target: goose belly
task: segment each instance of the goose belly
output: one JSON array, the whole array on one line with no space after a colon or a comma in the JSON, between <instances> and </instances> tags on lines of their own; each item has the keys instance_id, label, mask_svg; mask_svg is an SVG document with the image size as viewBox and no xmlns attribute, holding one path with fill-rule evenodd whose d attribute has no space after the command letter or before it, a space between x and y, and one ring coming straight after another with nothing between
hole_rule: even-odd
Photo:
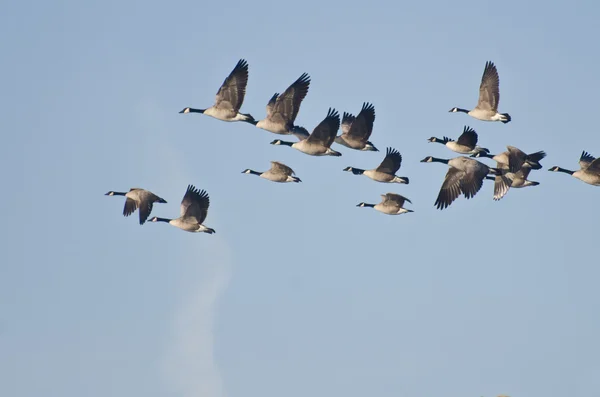
<instances>
[{"instance_id":1,"label":"goose belly","mask_svg":"<svg viewBox=\"0 0 600 397\"><path fill-rule=\"evenodd\" d=\"M576 178L579 179L584 182L595 186L600 186L600 174L591 173L589 172L583 171L579 170L581 171L577 171L572 175Z\"/></svg>"},{"instance_id":2,"label":"goose belly","mask_svg":"<svg viewBox=\"0 0 600 397\"><path fill-rule=\"evenodd\" d=\"M361 150L365 147L365 143L361 141L346 140L343 136L337 136L335 139L335 143L339 144L346 147L357 150Z\"/></svg>"},{"instance_id":3,"label":"goose belly","mask_svg":"<svg viewBox=\"0 0 600 397\"><path fill-rule=\"evenodd\" d=\"M452 141L445 144L451 150L458 153L465 154L470 154L473 150L472 148L464 145L459 144L456 142Z\"/></svg>"},{"instance_id":4,"label":"goose belly","mask_svg":"<svg viewBox=\"0 0 600 397\"><path fill-rule=\"evenodd\" d=\"M199 232L200 230L200 225L196 222L189 222L183 221L180 219L174 219L169 222L172 225L185 231L192 232Z\"/></svg>"},{"instance_id":5,"label":"goose belly","mask_svg":"<svg viewBox=\"0 0 600 397\"><path fill-rule=\"evenodd\" d=\"M288 176L287 175L279 174L275 174L270 172L266 172L260 175L261 177L270 181L276 182L280 182L280 183L289 181L288 180Z\"/></svg>"},{"instance_id":6,"label":"goose belly","mask_svg":"<svg viewBox=\"0 0 600 397\"><path fill-rule=\"evenodd\" d=\"M326 154L327 148L321 145L312 143L306 140L302 140L293 144L292 147L306 154L316 156L322 156Z\"/></svg>"},{"instance_id":7,"label":"goose belly","mask_svg":"<svg viewBox=\"0 0 600 397\"><path fill-rule=\"evenodd\" d=\"M236 117L238 113L232 110L228 109L221 109L213 107L206 109L203 114L224 121L237 121Z\"/></svg>"},{"instance_id":8,"label":"goose belly","mask_svg":"<svg viewBox=\"0 0 600 397\"><path fill-rule=\"evenodd\" d=\"M390 182L395 178L394 176L374 170L365 170L362 174L376 181L385 183Z\"/></svg>"},{"instance_id":9,"label":"goose belly","mask_svg":"<svg viewBox=\"0 0 600 397\"><path fill-rule=\"evenodd\" d=\"M499 116L496 112L489 110L484 110L476 108L468 112L468 116L469 115L474 118L483 121L498 121L500 120ZM494 118L497 114L497 118L495 120Z\"/></svg>"},{"instance_id":10,"label":"goose belly","mask_svg":"<svg viewBox=\"0 0 600 397\"><path fill-rule=\"evenodd\" d=\"M284 135L289 135L291 132L288 130L287 126L281 123L274 122L268 119L259 120L255 127L277 134Z\"/></svg>"}]
</instances>

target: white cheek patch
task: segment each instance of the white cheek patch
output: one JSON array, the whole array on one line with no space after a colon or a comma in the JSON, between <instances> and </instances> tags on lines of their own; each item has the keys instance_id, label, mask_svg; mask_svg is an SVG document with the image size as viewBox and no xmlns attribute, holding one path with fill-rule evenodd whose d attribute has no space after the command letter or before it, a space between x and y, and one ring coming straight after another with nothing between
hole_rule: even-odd
<instances>
[{"instance_id":1,"label":"white cheek patch","mask_svg":"<svg viewBox=\"0 0 600 397\"><path fill-rule=\"evenodd\" d=\"M189 107L188 109L187 107L184 111L184 115L185 113L189 113L190 111Z\"/></svg>"}]
</instances>

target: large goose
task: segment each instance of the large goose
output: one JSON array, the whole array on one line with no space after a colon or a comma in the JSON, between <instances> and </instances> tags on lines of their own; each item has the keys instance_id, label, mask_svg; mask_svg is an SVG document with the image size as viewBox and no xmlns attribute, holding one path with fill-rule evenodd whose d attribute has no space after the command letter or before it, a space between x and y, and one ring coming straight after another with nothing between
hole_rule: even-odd
<instances>
[{"instance_id":1,"label":"large goose","mask_svg":"<svg viewBox=\"0 0 600 397\"><path fill-rule=\"evenodd\" d=\"M412 203L409 199L401 195L393 193L389 193L381 195L382 201L377 204L370 204L363 202L359 203L356 207L369 207L388 215L398 215L410 212L415 212L412 210L403 208L404 203L407 202Z\"/></svg>"},{"instance_id":2,"label":"large goose","mask_svg":"<svg viewBox=\"0 0 600 397\"><path fill-rule=\"evenodd\" d=\"M488 149L478 146L478 136L475 130L468 126L464 126L463 132L456 141L445 136L442 139L435 137L428 138L428 142L433 142L442 144L454 152L462 154L475 154L482 151L487 153L491 152Z\"/></svg>"},{"instance_id":3,"label":"large goose","mask_svg":"<svg viewBox=\"0 0 600 397\"><path fill-rule=\"evenodd\" d=\"M335 142L352 149L364 151L379 151L369 140L372 133L375 116L375 109L373 105L369 103L364 103L362 109L356 117L349 113L344 112L341 125L342 134L335 138Z\"/></svg>"},{"instance_id":4,"label":"large goose","mask_svg":"<svg viewBox=\"0 0 600 397\"><path fill-rule=\"evenodd\" d=\"M499 87L499 77L496 66L490 61L488 61L485 66L480 85L478 102L476 107L470 111L462 108L455 107L450 110L450 112L463 112L478 120L487 121L500 121L505 124L511 121L511 116L507 113L499 113L497 111L500 98Z\"/></svg>"},{"instance_id":5,"label":"large goose","mask_svg":"<svg viewBox=\"0 0 600 397\"><path fill-rule=\"evenodd\" d=\"M596 158L584 150L579 160L580 170L572 171L556 166L551 167L548 171L561 172L566 173L588 184L596 186L600 186L600 158Z\"/></svg>"},{"instance_id":6,"label":"large goose","mask_svg":"<svg viewBox=\"0 0 600 397\"><path fill-rule=\"evenodd\" d=\"M295 173L291 168L280 162L275 161L271 161L271 168L264 172L259 172L249 169L244 170L242 173L248 174L257 175L265 179L275 182L283 183L288 182L301 182L300 178L293 176Z\"/></svg>"},{"instance_id":7,"label":"large goose","mask_svg":"<svg viewBox=\"0 0 600 397\"><path fill-rule=\"evenodd\" d=\"M386 151L386 156L377 168L368 170L352 167L346 167L343 171L351 172L355 175L364 175L378 182L391 183L409 184L409 178L396 176L396 172L400 169L402 161L402 155L395 149L388 147Z\"/></svg>"},{"instance_id":8,"label":"large goose","mask_svg":"<svg viewBox=\"0 0 600 397\"><path fill-rule=\"evenodd\" d=\"M216 232L215 230L207 227L202 224L206 218L210 202L209 200L209 196L206 191L197 189L192 185L188 185L187 190L181 202L180 213L180 217L176 219L173 219L154 217L150 220L153 222L165 222L188 232L202 232L211 234Z\"/></svg>"},{"instance_id":9,"label":"large goose","mask_svg":"<svg viewBox=\"0 0 600 397\"><path fill-rule=\"evenodd\" d=\"M220 120L229 122L242 121L252 124L256 124L255 119L249 114L240 113L239 111L242 105L245 96L248 79L248 62L241 58L229 75L224 81L217 93L214 105L206 109L198 109L187 107L178 113L200 113Z\"/></svg>"},{"instance_id":10,"label":"large goose","mask_svg":"<svg viewBox=\"0 0 600 397\"><path fill-rule=\"evenodd\" d=\"M429 155L420 162L437 162L447 164L449 167L438 196L434 204L438 209L442 210L448 207L462 193L467 200L475 196L481 188L485 177L489 174L501 175L502 171L496 168L492 168L478 161L471 158L461 156L449 160L436 158Z\"/></svg>"},{"instance_id":11,"label":"large goose","mask_svg":"<svg viewBox=\"0 0 600 397\"><path fill-rule=\"evenodd\" d=\"M266 118L261 120L256 123L256 127L278 134L287 135L293 134L300 140L305 139L309 133L304 134L305 130L294 130L294 123L300 108L301 103L308 93L310 82L310 78L308 74L304 73L281 94L275 93L269 101L266 107Z\"/></svg>"},{"instance_id":12,"label":"large goose","mask_svg":"<svg viewBox=\"0 0 600 397\"><path fill-rule=\"evenodd\" d=\"M123 215L127 217L132 214L135 210L139 208L139 221L140 225L144 224L152 211L153 203L166 203L168 202L151 192L140 188L132 188L127 192L120 192L110 191L104 194L110 196L125 196L126 199L123 211Z\"/></svg>"},{"instance_id":13,"label":"large goose","mask_svg":"<svg viewBox=\"0 0 600 397\"><path fill-rule=\"evenodd\" d=\"M340 125L340 119L339 114L335 109L329 108L327 116L313 131L307 138L294 143L295 142L289 142L278 139L271 142L274 145L282 145L289 146L309 155L318 156L341 156L342 154L330 148L334 140Z\"/></svg>"}]
</instances>

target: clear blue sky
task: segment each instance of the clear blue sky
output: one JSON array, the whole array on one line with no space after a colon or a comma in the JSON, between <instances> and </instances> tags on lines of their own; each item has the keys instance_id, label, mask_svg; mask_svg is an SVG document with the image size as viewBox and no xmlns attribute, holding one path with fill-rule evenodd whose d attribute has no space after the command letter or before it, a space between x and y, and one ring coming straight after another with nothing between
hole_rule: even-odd
<instances>
[{"instance_id":1,"label":"clear blue sky","mask_svg":"<svg viewBox=\"0 0 600 397\"><path fill-rule=\"evenodd\" d=\"M432 396L591 397L600 391L600 330L596 215L600 189L546 170L554 165L575 169L582 149L600 157L600 131L595 118L600 85L597 48L599 7L593 2L519 2L442 1L389 4L384 2L308 1L288 5L262 1L201 2L111 1L8 2L0 15L2 96L2 260L0 266L0 395L15 397L181 396L185 397ZM385 185L341 171L346 166L369 168L379 164L383 153L354 152L336 145L344 156L319 158L268 143L277 136L244 123L230 124L195 114L177 114L184 106L209 107L219 86L241 57L249 60L250 76L243 111L262 119L270 95L283 90L305 71L313 80L296 122L312 130L331 107L356 114L366 100L377 107L372 142L383 151L390 145L405 157L399 175L410 177L410 185ZM540 186L510 191L501 202L494 202L489 181L472 201L459 198L448 210L438 211L433 205L447 167L418 162L427 155L449 158L455 155L441 145L426 143L429 136L458 136L465 124L477 129L481 145L499 153L511 144L528 152L547 150L544 169L530 175ZM211 204L206 224L218 231L214 235L186 233L164 224L138 225L136 216L122 217L123 199L103 196L105 192L143 186L169 201L154 206L153 216L176 217L185 187L190 183L210 192ZM447 113L452 106L474 107L485 61L494 60L500 73L501 110L514 118L508 125L476 121L466 115ZM354 206L361 201L374 202L385 192L399 192L412 200L414 213L394 217ZM280 160L295 169L303 184L277 184L240 173L246 168L266 170L270 160Z\"/></svg>"}]
</instances>

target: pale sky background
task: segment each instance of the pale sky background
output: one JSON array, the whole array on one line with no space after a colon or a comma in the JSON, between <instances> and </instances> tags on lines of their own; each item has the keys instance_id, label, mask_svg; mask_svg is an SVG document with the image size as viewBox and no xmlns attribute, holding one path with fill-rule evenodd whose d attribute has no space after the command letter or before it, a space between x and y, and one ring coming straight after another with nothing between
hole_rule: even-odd
<instances>
[{"instance_id":1,"label":"pale sky background","mask_svg":"<svg viewBox=\"0 0 600 397\"><path fill-rule=\"evenodd\" d=\"M600 7L594 2L448 1L391 3L332 1L274 2L42 1L4 2L0 16L2 168L2 260L0 266L0 395L14 397L184 397L435 396L588 397L600 395L600 334L597 218L600 189L546 170L554 165L576 170L582 149L600 157L600 130L596 122L599 82L597 70ZM268 145L277 136L244 123L229 124L198 114L177 114L184 106L210 107L219 86L241 57L249 60L250 76L243 111L263 119L267 101L306 71L313 80L296 122L311 131L331 107L356 114L366 100L377 108L372 140L381 153L355 152L336 145L343 157L314 158L289 148ZM513 144L527 152L547 150L542 169L530 175L540 186L510 191L501 202L494 202L489 181L472 201L459 198L448 210L438 211L433 205L447 168L443 165L418 163L424 156L455 157L446 147L425 141L431 136L458 136L466 124L478 131L481 145L496 153ZM153 216L176 217L187 184L208 190L212 202L205 225L217 229L214 235L187 233L165 224L138 225L137 216L122 217L123 197L105 197L104 192L142 186L169 201L154 206ZM487 60L495 61L500 74L500 110L514 117L510 124L482 122L447 110L455 106L470 108L476 104L481 73ZM398 148L405 160L398 175L410 177L410 185L385 185L341 171L345 167L373 168L380 162L387 146ZM376 203L385 192L398 192L413 200L414 213L394 217L354 206L361 201ZM243 169L267 170L270 160L280 160L295 169L303 184L277 184L240 173Z\"/></svg>"}]
</instances>

